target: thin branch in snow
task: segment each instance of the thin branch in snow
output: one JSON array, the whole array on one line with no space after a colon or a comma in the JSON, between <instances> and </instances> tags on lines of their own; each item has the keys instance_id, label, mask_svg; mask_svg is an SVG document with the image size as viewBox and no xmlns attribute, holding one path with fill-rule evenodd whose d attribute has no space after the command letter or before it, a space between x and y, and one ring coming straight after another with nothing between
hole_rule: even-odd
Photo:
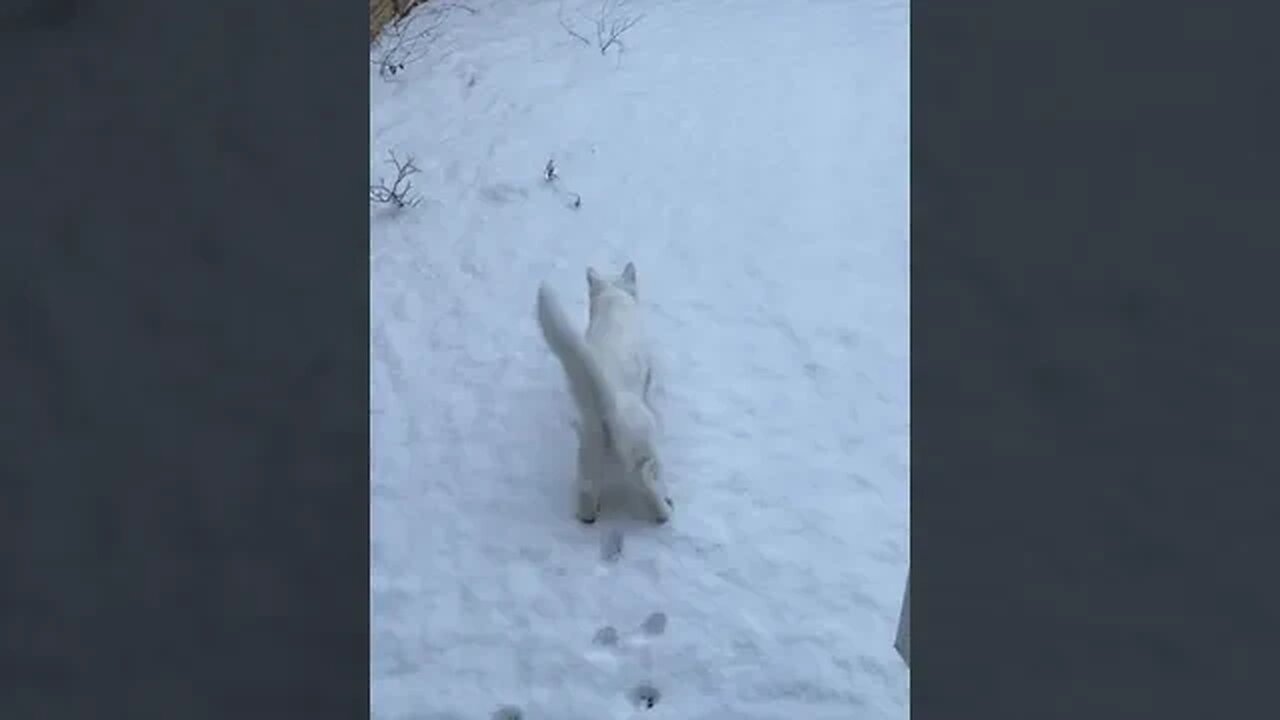
<instances>
[{"instance_id":1,"label":"thin branch in snow","mask_svg":"<svg viewBox=\"0 0 1280 720\"><path fill-rule=\"evenodd\" d=\"M610 47L616 44L622 50L624 47L620 36L642 20L645 16L641 15L633 18L629 18L612 22L607 40L601 46L601 55L605 54Z\"/></svg>"},{"instance_id":2,"label":"thin branch in snow","mask_svg":"<svg viewBox=\"0 0 1280 720\"><path fill-rule=\"evenodd\" d=\"M621 36L644 18L643 14L634 17L625 15L617 16L624 3L620 0L602 0L601 9L596 19L597 43L602 55L606 54L610 47L616 45L622 50Z\"/></svg>"},{"instance_id":3,"label":"thin branch in snow","mask_svg":"<svg viewBox=\"0 0 1280 720\"><path fill-rule=\"evenodd\" d=\"M575 210L580 209L582 201L581 196L577 193L563 188L559 182L560 178L557 168L554 162L554 158L549 158L544 168L542 175L544 182L551 186L552 190L558 195L568 208Z\"/></svg>"},{"instance_id":4,"label":"thin branch in snow","mask_svg":"<svg viewBox=\"0 0 1280 720\"><path fill-rule=\"evenodd\" d=\"M589 47L591 46L591 42L587 38L575 31L564 17L563 12L563 4L562 2L557 11L557 19L562 28L572 37L578 40Z\"/></svg>"},{"instance_id":5,"label":"thin branch in snow","mask_svg":"<svg viewBox=\"0 0 1280 720\"><path fill-rule=\"evenodd\" d=\"M442 25L448 13L453 10L461 10L476 16L478 11L467 5L460 3L431 4L421 13L398 17L390 23L379 38L380 56L371 62L378 67L380 77L388 82L394 79L409 65L426 56L425 44ZM430 24L424 28L416 29L412 27L417 19L423 17L430 18Z\"/></svg>"},{"instance_id":6,"label":"thin branch in snow","mask_svg":"<svg viewBox=\"0 0 1280 720\"><path fill-rule=\"evenodd\" d=\"M557 18L562 28L572 37L589 47L595 46L602 55L606 55L611 47L616 47L620 54L625 48L621 37L644 18L643 14L635 16L625 14L625 0L603 0L593 18L579 12L585 21L594 26L595 36L594 43L571 25L565 18L562 4L557 12Z\"/></svg>"},{"instance_id":7,"label":"thin branch in snow","mask_svg":"<svg viewBox=\"0 0 1280 720\"><path fill-rule=\"evenodd\" d=\"M370 201L376 204L390 205L398 210L403 208L416 206L421 200L419 196L412 194L412 181L408 178L421 171L416 167L412 155L402 162L391 150L388 162L396 169L396 178L389 187L383 179L376 185L370 187Z\"/></svg>"},{"instance_id":8,"label":"thin branch in snow","mask_svg":"<svg viewBox=\"0 0 1280 720\"><path fill-rule=\"evenodd\" d=\"M422 58L426 54L420 44L435 29L436 25L412 33L408 32L412 19L398 18L390 24L379 39L379 56L371 62L378 67L379 76L386 81L391 81L410 64Z\"/></svg>"}]
</instances>

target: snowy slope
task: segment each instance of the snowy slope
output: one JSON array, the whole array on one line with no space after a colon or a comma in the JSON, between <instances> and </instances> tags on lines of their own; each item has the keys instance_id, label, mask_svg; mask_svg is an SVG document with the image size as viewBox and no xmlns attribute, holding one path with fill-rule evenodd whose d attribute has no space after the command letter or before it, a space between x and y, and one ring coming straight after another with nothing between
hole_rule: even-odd
<instances>
[{"instance_id":1,"label":"snowy slope","mask_svg":"<svg viewBox=\"0 0 1280 720\"><path fill-rule=\"evenodd\" d=\"M557 0L472 0L444 17L424 56L387 83L371 68L371 170L384 177L386 151L417 156L419 205L401 212L372 208L372 716L378 720L677 718L683 720L902 719L908 716L908 672L892 647L908 558L908 6L891 0L632 0L631 14L645 17L624 35L626 53L601 55L561 28ZM668 526L654 527L628 506L608 505L594 527L573 519L574 431L564 376L539 336L532 309L538 282L549 280L584 324L588 263L614 273L634 259L650 330L662 358L666 461L676 512ZM566 21L593 40L595 32L576 9L599 7L565 0ZM540 175L553 156L559 179L549 184Z\"/></svg>"}]
</instances>

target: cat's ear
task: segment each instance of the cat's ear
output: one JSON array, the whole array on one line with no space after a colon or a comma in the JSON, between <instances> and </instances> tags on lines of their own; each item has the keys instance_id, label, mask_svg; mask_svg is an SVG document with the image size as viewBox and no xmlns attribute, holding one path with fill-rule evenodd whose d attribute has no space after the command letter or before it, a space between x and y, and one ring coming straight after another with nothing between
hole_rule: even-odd
<instances>
[{"instance_id":1,"label":"cat's ear","mask_svg":"<svg viewBox=\"0 0 1280 720\"><path fill-rule=\"evenodd\" d=\"M636 268L632 262L627 262L622 272L618 277L616 282L617 286L633 298L638 300L638 292L636 276Z\"/></svg>"},{"instance_id":2,"label":"cat's ear","mask_svg":"<svg viewBox=\"0 0 1280 720\"><path fill-rule=\"evenodd\" d=\"M604 287L606 282L594 267L589 266L586 271L586 276L589 290L592 295L598 294Z\"/></svg>"}]
</instances>

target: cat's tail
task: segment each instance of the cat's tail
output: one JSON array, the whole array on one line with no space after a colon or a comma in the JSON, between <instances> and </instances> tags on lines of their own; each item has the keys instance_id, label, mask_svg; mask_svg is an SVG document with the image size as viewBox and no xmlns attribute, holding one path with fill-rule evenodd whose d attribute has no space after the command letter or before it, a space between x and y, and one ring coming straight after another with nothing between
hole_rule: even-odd
<instances>
[{"instance_id":1,"label":"cat's tail","mask_svg":"<svg viewBox=\"0 0 1280 720\"><path fill-rule=\"evenodd\" d=\"M584 429L602 432L606 446L611 448L614 431L618 429L616 397L613 390L582 335L571 324L554 292L544 283L539 289L537 299L537 317L544 339L563 367L572 395L582 417Z\"/></svg>"}]
</instances>

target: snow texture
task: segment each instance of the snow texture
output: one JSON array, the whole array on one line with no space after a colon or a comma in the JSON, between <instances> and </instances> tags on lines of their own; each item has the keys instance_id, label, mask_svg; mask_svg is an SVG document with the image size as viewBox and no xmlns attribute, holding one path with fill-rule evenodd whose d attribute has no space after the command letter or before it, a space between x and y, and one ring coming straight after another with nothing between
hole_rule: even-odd
<instances>
[{"instance_id":1,"label":"snow texture","mask_svg":"<svg viewBox=\"0 0 1280 720\"><path fill-rule=\"evenodd\" d=\"M416 208L371 207L372 717L378 720L601 720L643 717L686 720L901 719L908 717L908 671L893 647L907 570L909 480L908 5L890 0L634 0L619 13L643 18L603 55L594 44L595 1L470 0L464 5L433 1L411 16L424 27L439 23L418 58L387 80L371 65L371 169L374 179L394 174L386 153L416 157ZM533 310L538 283L552 282L576 319L585 324L587 264L615 274L628 259L636 262L640 296L659 359L665 465L676 509L669 524L657 527L633 504L607 502L594 526L574 519L576 435L564 375L538 333Z\"/></svg>"}]
</instances>

